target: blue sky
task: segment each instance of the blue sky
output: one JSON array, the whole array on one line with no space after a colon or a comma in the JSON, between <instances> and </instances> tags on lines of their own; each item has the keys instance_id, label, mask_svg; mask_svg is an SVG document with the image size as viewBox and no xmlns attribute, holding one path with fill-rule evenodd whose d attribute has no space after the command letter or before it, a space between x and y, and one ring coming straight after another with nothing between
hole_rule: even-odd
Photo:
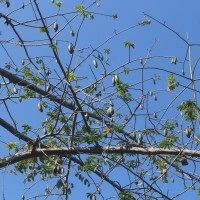
<instances>
[{"instance_id":1,"label":"blue sky","mask_svg":"<svg viewBox=\"0 0 200 200\"><path fill-rule=\"evenodd\" d=\"M117 14L119 19L115 20L94 13L95 18L93 21L87 20L84 24L77 44L77 48L90 47L90 44L94 48L100 44L112 35L114 31L119 32L144 20L144 12L164 23L178 33L185 39L187 34L191 43L200 43L200 31L199 27L200 23L200 17L199 10L200 4L198 0L190 1L183 0L171 1L162 1L156 0L152 1L142 0L138 1L128 0L124 1L116 0L103 0L99 2L99 7L95 6L90 10L96 13L111 14ZM150 48L155 44L151 52L151 56L177 56L179 63L177 66L170 65L171 59L153 59L148 62L148 66L171 70L177 73L181 73L182 67L182 63L185 57L187 47L185 43L171 32L151 19L151 26L137 27L118 36L104 45L100 50L106 48L110 48L109 63L108 70L110 71L126 62L128 57L128 52L122 42L129 41L135 43L135 48L131 52L131 59L136 59L141 56L146 57ZM21 106L9 103L10 109L13 114L14 118L18 120L20 124L31 122L33 127L38 128L45 117L45 113L39 115L36 109L38 101L32 101L32 104L24 102ZM174 94L168 94L166 91L162 92L167 86L166 74L160 71L149 70L144 76L151 77L156 74L162 78L154 88L153 82L146 85L146 93L150 89L156 91L158 99L157 105L152 101L151 113L158 109L162 111L157 114L162 114L163 105L167 104L174 98ZM6 200L16 199L20 199L25 187L23 184L23 177L20 173L17 176L4 173L4 169L0 171L0 189L4 187ZM66 43L61 41L63 38L69 42L74 43L74 38L70 37L69 30L71 29L67 28L62 33L56 37L60 46L59 51L62 62L67 64L70 58L67 52L67 47ZM17 48L10 46L8 48L17 66L21 67L21 60L25 58L25 54L21 51L17 51ZM17 12L13 16L19 21L24 21L34 16L31 10L24 9L23 11ZM56 11L55 7L48 1L40 3L41 8L45 15L50 15ZM1 40L12 38L12 33L9 28L4 28L3 20L0 19ZM3 4L0 4L0 12L7 13L20 5L24 1L11 1L11 5L8 10ZM81 1L75 1L71 0L63 2L63 11L65 7L68 12L73 11L75 5L79 5ZM41 37L37 32L32 32L25 29L20 29L21 34L27 39ZM6 142L14 139L10 134L0 127L0 140ZM49 49L45 47L37 48L33 47L32 56L38 56L42 53L48 55ZM128 82L136 83L141 79L140 73L136 71L129 76ZM2 48L0 48L1 59L0 62L1 66L10 61ZM81 196L78 192L81 186L73 177L77 185L73 198L76 199L86 199L85 196ZM190 191L183 196L183 199L197 199L197 191ZM199 56L199 47L192 48L193 63L195 63ZM3 105L1 104L1 117L9 121L11 121ZM176 105L180 103L188 96L192 98L192 94L189 92L184 94L176 101ZM80 17L71 23L72 28L76 31L81 19ZM83 65L77 73L81 75L87 72ZM184 189L178 184L174 188L173 184L170 190L180 190ZM85 65L92 65L92 56L85 61ZM178 80L184 85L187 85L187 81L178 76ZM135 62L127 66L131 69L137 66L139 62ZM185 73L189 77L189 71L188 66L186 63ZM106 190L107 185L105 183L104 192L108 195L110 191ZM1 155L8 155L8 151L2 150ZM118 105L120 105L119 100L110 98ZM52 61L52 68L56 70L56 63ZM173 116L173 108L166 117ZM119 76L125 81L127 77L124 75ZM99 67L95 73L102 74ZM96 80L91 76L90 84ZM36 190L28 196L34 195L38 192ZM198 67L194 75L198 75L199 71ZM137 126L141 128L144 124L142 122ZM76 65L76 58L71 64ZM83 2L88 6L90 1ZM70 19L73 14L68 14ZM63 19L61 26L65 23ZM111 81L106 78L106 82ZM6 95L2 91L1 95ZM0 146L5 146L1 142ZM138 95L137 91L134 95Z\"/></svg>"}]
</instances>

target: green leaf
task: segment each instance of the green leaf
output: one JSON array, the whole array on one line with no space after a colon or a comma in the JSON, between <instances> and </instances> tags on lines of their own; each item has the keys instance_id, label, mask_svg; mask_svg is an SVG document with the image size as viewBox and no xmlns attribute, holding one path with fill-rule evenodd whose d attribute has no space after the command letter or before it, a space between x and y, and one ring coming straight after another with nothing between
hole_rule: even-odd
<instances>
[{"instance_id":1,"label":"green leaf","mask_svg":"<svg viewBox=\"0 0 200 200\"><path fill-rule=\"evenodd\" d=\"M197 106L195 102L191 100L186 100L188 101L184 101L181 105L177 107L178 110L183 111L184 111L184 118L188 121L194 122L192 121L196 120L197 116L197 113L200 112L200 108Z\"/></svg>"},{"instance_id":2,"label":"green leaf","mask_svg":"<svg viewBox=\"0 0 200 200\"><path fill-rule=\"evenodd\" d=\"M58 50L58 47L55 45L50 43L49 46L51 48L56 51Z\"/></svg>"},{"instance_id":3,"label":"green leaf","mask_svg":"<svg viewBox=\"0 0 200 200\"><path fill-rule=\"evenodd\" d=\"M82 5L77 5L76 7L75 5L75 10L78 12L80 16L85 16L85 7Z\"/></svg>"},{"instance_id":4,"label":"green leaf","mask_svg":"<svg viewBox=\"0 0 200 200\"><path fill-rule=\"evenodd\" d=\"M54 3L54 5L58 7L61 7L62 6L62 2L60 0Z\"/></svg>"},{"instance_id":5,"label":"green leaf","mask_svg":"<svg viewBox=\"0 0 200 200\"><path fill-rule=\"evenodd\" d=\"M124 42L125 47L129 47L130 49L130 47L135 48L135 44L131 42L127 41Z\"/></svg>"},{"instance_id":6,"label":"green leaf","mask_svg":"<svg viewBox=\"0 0 200 200\"><path fill-rule=\"evenodd\" d=\"M16 150L18 146L17 147L17 142L7 142L5 146L6 146L6 148L10 151Z\"/></svg>"},{"instance_id":7,"label":"green leaf","mask_svg":"<svg viewBox=\"0 0 200 200\"><path fill-rule=\"evenodd\" d=\"M179 137L177 137L173 135L169 135L165 137L160 143L159 147L167 149L171 149L172 146L173 148L174 143L178 141L179 141Z\"/></svg>"},{"instance_id":8,"label":"green leaf","mask_svg":"<svg viewBox=\"0 0 200 200\"><path fill-rule=\"evenodd\" d=\"M56 184L57 185L55 185L57 189L59 189L64 186L64 184L62 180L60 179L59 179Z\"/></svg>"}]
</instances>

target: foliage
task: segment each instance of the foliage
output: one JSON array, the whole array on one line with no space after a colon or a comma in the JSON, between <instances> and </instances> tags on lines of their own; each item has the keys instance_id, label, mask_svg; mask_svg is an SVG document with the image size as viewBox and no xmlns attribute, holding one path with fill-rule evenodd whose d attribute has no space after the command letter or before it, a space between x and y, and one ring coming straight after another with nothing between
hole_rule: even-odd
<instances>
[{"instance_id":1,"label":"foliage","mask_svg":"<svg viewBox=\"0 0 200 200\"><path fill-rule=\"evenodd\" d=\"M118 12L111 13L106 9L107 1L81 1L78 5L74 2L56 0L46 1L33 1L25 2L21 5L7 1L1 1L0 6L5 6L0 15L0 20L3 20L0 43L1 57L0 79L1 109L0 125L1 129L0 134L1 155L0 162L1 175L13 174L18 176L19 185L24 186L24 191L15 189L15 199L19 199L19 192L23 200L28 199L50 198L63 199L107 199L134 200L175 199L182 198L193 189L200 196L199 152L200 138L199 77L199 58L198 53L191 51L200 44L190 43L189 36L185 39L178 30L174 30L166 23L147 14L139 22L134 18L135 12L127 13L130 18L124 19L125 15L120 11L127 2L116 10L115 4L108 8ZM3 188L3 197L6 192L6 183L2 177ZM178 190L171 190L175 181ZM172 34L177 37L170 38L170 43L167 34ZM161 27L165 30L166 34L160 31ZM159 34L159 42L155 38Z\"/></svg>"}]
</instances>

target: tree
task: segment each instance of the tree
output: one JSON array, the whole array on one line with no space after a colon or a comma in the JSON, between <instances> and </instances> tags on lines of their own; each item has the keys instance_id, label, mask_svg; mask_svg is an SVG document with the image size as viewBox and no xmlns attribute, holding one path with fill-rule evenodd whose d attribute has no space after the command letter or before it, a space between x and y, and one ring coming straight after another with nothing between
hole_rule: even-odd
<instances>
[{"instance_id":1,"label":"tree","mask_svg":"<svg viewBox=\"0 0 200 200\"><path fill-rule=\"evenodd\" d=\"M0 71L1 79L1 110L3 114L0 119L1 133L1 147L3 154L0 160L0 164L3 174L22 174L24 178L25 189L22 195L22 199L39 199L44 198L67 199L73 198L74 191L79 191L78 198L85 199L161 199L177 199L194 189L200 193L199 156L200 158L199 143L200 110L198 102L199 93L197 72L199 59L198 55L194 57L195 62L192 61L192 49L200 44L191 44L188 35L186 39L163 22L146 13L141 21L133 23L130 20L130 26L122 29L114 29L110 24L117 26L118 14L106 14L99 6L100 1L89 1L81 4L56 1L34 1L26 1L20 6L18 2L0 1L5 10L0 15L1 19L4 23L0 42L2 58ZM152 53L159 40L155 40L147 52L131 35L136 32L140 35L138 41L142 41L149 37L145 31L150 31L152 22L176 37L184 47L177 55L156 54ZM178 186L176 191L169 191L177 182ZM106 28L102 27L102 19ZM110 27L106 26L108 22Z\"/></svg>"}]
</instances>

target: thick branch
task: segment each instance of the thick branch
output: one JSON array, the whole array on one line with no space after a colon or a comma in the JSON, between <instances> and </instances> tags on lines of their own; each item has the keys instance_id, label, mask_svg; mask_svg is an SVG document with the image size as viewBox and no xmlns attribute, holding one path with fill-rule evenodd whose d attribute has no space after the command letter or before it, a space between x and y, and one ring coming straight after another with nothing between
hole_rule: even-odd
<instances>
[{"instance_id":1,"label":"thick branch","mask_svg":"<svg viewBox=\"0 0 200 200\"><path fill-rule=\"evenodd\" d=\"M77 111L76 107L70 103L67 102L62 100L51 94L39 88L35 85L23 79L22 79L15 75L1 68L0 69L0 75L8 79L9 79L9 81L20 86L26 87L27 88L43 96L44 96L50 100L54 102L56 102L71 110L75 110ZM88 116L96 119L101 121L104 120L100 117L92 113L88 112L87 111Z\"/></svg>"},{"instance_id":2,"label":"thick branch","mask_svg":"<svg viewBox=\"0 0 200 200\"><path fill-rule=\"evenodd\" d=\"M115 146L110 146L108 147L104 147L100 148L94 147L74 147L54 148L49 148L35 149L35 151L34 152L30 151L23 152L10 156L3 158L0 163L0 168L16 163L20 161L35 157L38 157L46 155L58 155L62 156L82 154L86 154L101 155L102 153L111 154L117 153L122 154L133 154L154 155L177 155L181 153L182 154L194 157L200 157L200 151L191 150L187 149L182 150L180 149L171 149L155 148L149 147L151 148L146 148L130 146L125 146L121 147Z\"/></svg>"}]
</instances>

